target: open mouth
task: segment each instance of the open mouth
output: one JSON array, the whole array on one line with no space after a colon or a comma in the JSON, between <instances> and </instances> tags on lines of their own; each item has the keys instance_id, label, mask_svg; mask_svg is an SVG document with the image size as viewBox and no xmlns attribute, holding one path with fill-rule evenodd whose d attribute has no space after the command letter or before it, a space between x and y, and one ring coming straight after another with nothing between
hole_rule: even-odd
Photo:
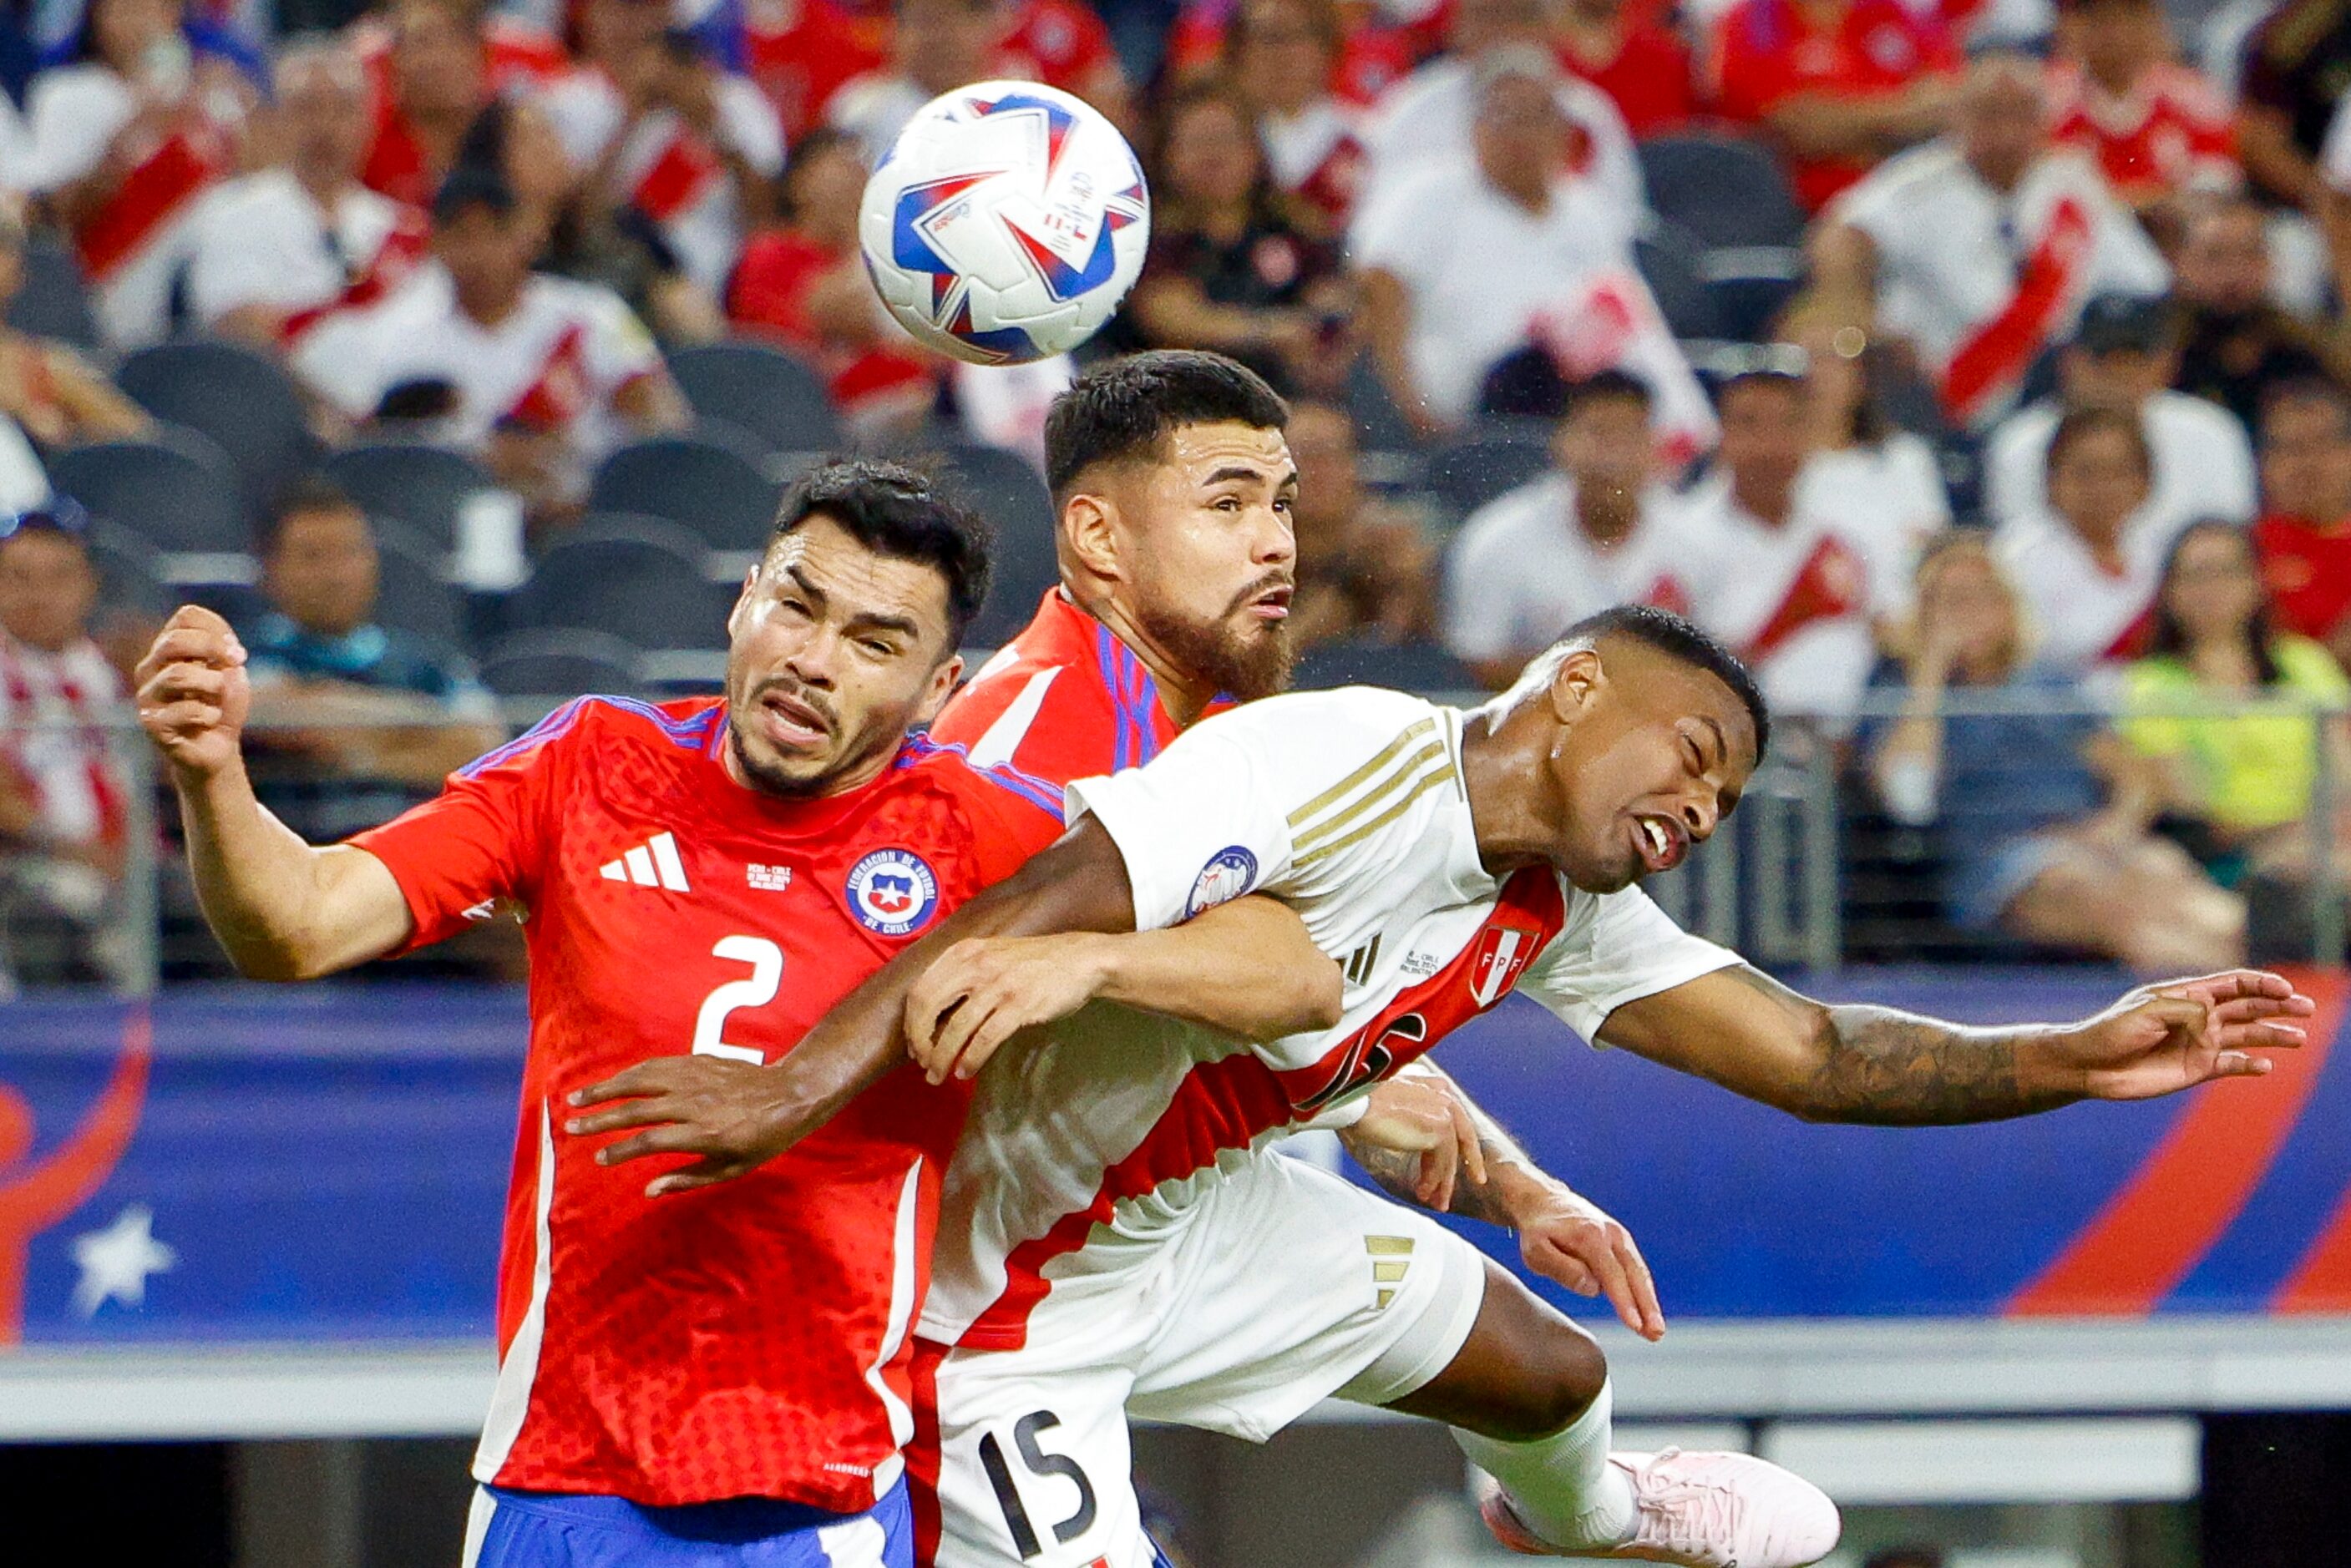
<instances>
[{"instance_id":1,"label":"open mouth","mask_svg":"<svg viewBox=\"0 0 2351 1568\"><path fill-rule=\"evenodd\" d=\"M1289 615L1294 589L1290 584L1280 584L1268 588L1249 600L1246 607L1250 614L1264 621L1276 622L1285 619Z\"/></svg>"},{"instance_id":2,"label":"open mouth","mask_svg":"<svg viewBox=\"0 0 2351 1568\"><path fill-rule=\"evenodd\" d=\"M1690 843L1687 831L1672 818L1655 815L1635 816L1634 836L1636 850L1647 871L1653 874L1668 871L1680 865L1687 856Z\"/></svg>"},{"instance_id":3,"label":"open mouth","mask_svg":"<svg viewBox=\"0 0 2351 1568\"><path fill-rule=\"evenodd\" d=\"M807 702L779 691L770 691L760 700L769 738L780 746L798 749L820 745L830 733L830 725L825 716Z\"/></svg>"}]
</instances>

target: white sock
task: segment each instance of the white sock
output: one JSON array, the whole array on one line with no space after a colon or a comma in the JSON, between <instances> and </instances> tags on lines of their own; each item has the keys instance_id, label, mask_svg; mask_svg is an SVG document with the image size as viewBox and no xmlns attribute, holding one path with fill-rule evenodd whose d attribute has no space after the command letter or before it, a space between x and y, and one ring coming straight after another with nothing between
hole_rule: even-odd
<instances>
[{"instance_id":1,"label":"white sock","mask_svg":"<svg viewBox=\"0 0 2351 1568\"><path fill-rule=\"evenodd\" d=\"M1632 1537L1636 1519L1635 1498L1629 1478L1607 1462L1611 1441L1613 1397L1610 1385L1604 1384L1590 1407L1570 1426L1550 1437L1525 1443L1502 1442L1456 1428L1453 1436L1472 1462L1500 1481L1520 1520L1547 1542L1564 1548L1615 1545Z\"/></svg>"}]
</instances>

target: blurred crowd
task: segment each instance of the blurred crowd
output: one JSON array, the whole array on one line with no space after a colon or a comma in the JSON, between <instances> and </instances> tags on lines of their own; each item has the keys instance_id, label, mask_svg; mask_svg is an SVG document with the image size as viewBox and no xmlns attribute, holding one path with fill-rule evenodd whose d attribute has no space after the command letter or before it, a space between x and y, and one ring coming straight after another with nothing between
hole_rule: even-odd
<instances>
[{"instance_id":1,"label":"blurred crowd","mask_svg":"<svg viewBox=\"0 0 2351 1568\"><path fill-rule=\"evenodd\" d=\"M2266 945L2351 871L2351 838L2327 815L2346 735L2307 711L2351 698L2351 6L2314 0L23 0L0 13L0 933L36 907L79 932L72 964L118 971L106 935L139 805L99 728L157 610L192 596L231 615L260 674L271 804L314 837L381 817L498 733L499 700L603 686L687 690L774 489L809 452L841 445L944 452L996 514L1011 595L979 630L1016 628L1052 576L1049 506L1029 462L1069 362L980 371L928 355L883 316L857 255L857 204L871 162L930 96L982 78L1033 78L1082 95L1122 124L1149 171L1155 228L1144 280L1089 355L1154 346L1210 347L1251 363L1293 400L1302 677L1491 689L1573 619L1625 599L1681 608L1740 651L1837 759L1853 846L1883 846L1959 943L2214 968Z\"/></svg>"}]
</instances>

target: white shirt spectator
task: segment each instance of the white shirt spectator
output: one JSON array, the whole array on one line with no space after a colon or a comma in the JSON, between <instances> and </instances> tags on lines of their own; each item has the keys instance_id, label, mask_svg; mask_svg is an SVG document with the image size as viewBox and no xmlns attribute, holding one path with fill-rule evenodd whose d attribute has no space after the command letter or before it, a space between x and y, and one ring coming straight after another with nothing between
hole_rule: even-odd
<instances>
[{"instance_id":1,"label":"white shirt spectator","mask_svg":"<svg viewBox=\"0 0 2351 1568\"><path fill-rule=\"evenodd\" d=\"M104 336L118 349L144 346L170 336L172 285L186 259L191 225L204 193L225 177L231 163L228 119L214 117L235 107L209 102L219 95L191 86L183 89L204 99L176 126L131 150L132 166L115 190L76 230L76 251L90 286L92 311ZM28 92L26 140L13 172L14 182L29 195L48 196L94 173L120 133L139 116L143 100L131 83L104 65L87 63L57 67L37 76Z\"/></svg>"},{"instance_id":2,"label":"white shirt spectator","mask_svg":"<svg viewBox=\"0 0 2351 1568\"><path fill-rule=\"evenodd\" d=\"M1370 162L1364 183L1365 200L1376 198L1432 166L1453 169L1470 159L1478 100L1477 67L1471 60L1448 54L1429 61L1387 88L1372 107L1358 133ZM1561 110L1583 136L1586 150L1576 171L1576 179L1589 183L1628 232L1638 227L1646 210L1646 195L1630 133L1621 112L1604 91L1572 76L1562 79L1556 89Z\"/></svg>"},{"instance_id":3,"label":"white shirt spectator","mask_svg":"<svg viewBox=\"0 0 2351 1568\"><path fill-rule=\"evenodd\" d=\"M1691 618L1740 654L1754 671L1770 704L1794 711L1837 713L1850 711L1866 681L1876 654L1872 621L1900 597L1903 558L1896 535L1886 519L1864 517L1824 503L1822 487L1798 481L1786 524L1774 527L1755 517L1735 500L1728 474L1717 473L1695 487L1684 500L1690 540L1684 552Z\"/></svg>"},{"instance_id":4,"label":"white shirt spectator","mask_svg":"<svg viewBox=\"0 0 2351 1568\"><path fill-rule=\"evenodd\" d=\"M1866 234L1879 255L1879 316L1885 327L1913 340L1939 379L1945 410L1959 423L1980 426L2009 407L2026 371L2045 348L2068 338L2084 304L2095 294L2158 296L2168 286L2168 268L2131 214L2116 201L2095 167L2078 153L2062 149L2044 153L2005 196L1984 182L1950 141L1938 140L1890 159L1833 203L1827 214Z\"/></svg>"},{"instance_id":5,"label":"white shirt spectator","mask_svg":"<svg viewBox=\"0 0 2351 1568\"><path fill-rule=\"evenodd\" d=\"M1907 610L1914 571L1927 545L1953 522L1949 494L1933 446L1914 433L1897 431L1875 445L1862 444L1815 453L1807 462L1797 483L1796 507L1834 519L1842 530L1878 537L1885 559L1875 611L1880 616L1898 616Z\"/></svg>"},{"instance_id":6,"label":"white shirt spectator","mask_svg":"<svg viewBox=\"0 0 2351 1568\"><path fill-rule=\"evenodd\" d=\"M257 306L286 314L288 341L336 310L366 306L389 296L422 265L429 253L429 226L423 214L355 182L340 192L329 213L288 170L272 168L230 182L211 193L193 220L187 275L188 302L195 322L207 327L235 310Z\"/></svg>"},{"instance_id":7,"label":"white shirt spectator","mask_svg":"<svg viewBox=\"0 0 2351 1568\"><path fill-rule=\"evenodd\" d=\"M0 766L13 771L28 788L35 805L34 838L57 846L85 846L110 841L125 831L128 793L101 726L126 708L127 695L118 673L93 642L85 638L52 653L0 634Z\"/></svg>"},{"instance_id":8,"label":"white shirt spectator","mask_svg":"<svg viewBox=\"0 0 2351 1568\"><path fill-rule=\"evenodd\" d=\"M2259 509L2254 455L2243 425L2227 410L2194 396L2168 390L2156 392L2141 408L2141 422L2154 462L2149 512L2187 522L2203 518L2249 522ZM2046 510L2045 459L2062 412L2053 401L2043 400L2013 414L1994 433L1986 451L1986 507L1995 525Z\"/></svg>"},{"instance_id":9,"label":"white shirt spectator","mask_svg":"<svg viewBox=\"0 0 2351 1568\"><path fill-rule=\"evenodd\" d=\"M1638 518L1630 535L1609 548L1599 547L1577 524L1574 479L1555 471L1497 498L1469 516L1448 552L1445 643L1457 658L1479 662L1531 657L1583 618L1617 605L1638 602L1685 609L1689 600L1676 573L1689 542L1678 522L1677 499L1665 485L1651 485L1642 495Z\"/></svg>"},{"instance_id":10,"label":"white shirt spectator","mask_svg":"<svg viewBox=\"0 0 2351 1568\"><path fill-rule=\"evenodd\" d=\"M1261 114L1256 124L1270 176L1279 189L1336 218L1349 213L1362 192L1369 160L1362 140L1362 113L1326 93L1295 115Z\"/></svg>"},{"instance_id":11,"label":"white shirt spectator","mask_svg":"<svg viewBox=\"0 0 2351 1568\"><path fill-rule=\"evenodd\" d=\"M616 180L636 207L658 223L693 281L715 296L721 295L745 240L740 194L718 153L672 109L657 109L629 125L625 102L609 78L600 69L582 67L550 85L536 100L560 140L576 174L587 175L612 157ZM716 131L726 146L763 179L774 179L785 166L785 138L775 109L753 83L728 73L717 78Z\"/></svg>"},{"instance_id":12,"label":"white shirt spectator","mask_svg":"<svg viewBox=\"0 0 2351 1568\"><path fill-rule=\"evenodd\" d=\"M2001 524L1992 535L1995 554L2020 593L2032 623L2029 628L2035 658L2052 667L2078 673L2130 653L2153 613L2164 560L2179 534L2195 518L2160 513L2150 504L2135 515L2122 535L2122 569L2111 571L2098 560L2075 530L2045 507Z\"/></svg>"},{"instance_id":13,"label":"white shirt spectator","mask_svg":"<svg viewBox=\"0 0 2351 1568\"><path fill-rule=\"evenodd\" d=\"M889 150L902 130L932 97L912 79L885 70L867 73L846 83L834 93L826 109L827 123L857 138L864 150L869 164L877 163Z\"/></svg>"},{"instance_id":14,"label":"white shirt spectator","mask_svg":"<svg viewBox=\"0 0 2351 1568\"><path fill-rule=\"evenodd\" d=\"M1416 389L1440 421L1455 424L1473 415L1484 376L1497 359L1541 337L1582 375L1618 366L1650 382L1663 444L1698 450L1711 444L1712 413L1632 262L1632 232L1585 181L1556 182L1546 212L1531 213L1486 182L1470 154L1420 169L1405 182L1364 202L1350 235L1349 251L1354 265L1390 272L1403 283L1413 307L1409 349Z\"/></svg>"},{"instance_id":15,"label":"white shirt spectator","mask_svg":"<svg viewBox=\"0 0 2351 1568\"><path fill-rule=\"evenodd\" d=\"M355 420L372 414L387 390L408 381L442 380L455 386L459 400L446 433L453 445L478 449L503 421L566 431L574 461L584 469L616 448L629 432L612 405L622 387L662 369L661 355L650 334L618 296L601 286L541 274L531 276L517 306L496 327L486 327L458 308L449 275L434 262L380 306L335 317L305 336L293 352L294 369L320 395Z\"/></svg>"}]
</instances>

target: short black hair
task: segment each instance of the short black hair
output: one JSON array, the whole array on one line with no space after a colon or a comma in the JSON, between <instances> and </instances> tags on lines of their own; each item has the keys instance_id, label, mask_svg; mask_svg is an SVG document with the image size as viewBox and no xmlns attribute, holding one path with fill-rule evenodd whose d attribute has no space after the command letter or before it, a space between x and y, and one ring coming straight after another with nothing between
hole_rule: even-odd
<instances>
[{"instance_id":1,"label":"short black hair","mask_svg":"<svg viewBox=\"0 0 2351 1568\"><path fill-rule=\"evenodd\" d=\"M258 522L255 532L256 553L264 557L275 553L288 522L298 516L345 512L366 517L365 510L349 493L321 475L312 474L298 478L276 494Z\"/></svg>"},{"instance_id":2,"label":"short black hair","mask_svg":"<svg viewBox=\"0 0 2351 1568\"><path fill-rule=\"evenodd\" d=\"M1197 350L1154 350L1111 360L1086 371L1053 400L1045 426L1046 477L1057 503L1078 476L1095 465L1155 453L1173 431L1193 424L1232 422L1260 429L1280 430L1288 421L1288 404L1256 373L1224 355Z\"/></svg>"},{"instance_id":3,"label":"short black hair","mask_svg":"<svg viewBox=\"0 0 2351 1568\"><path fill-rule=\"evenodd\" d=\"M1759 764L1768 752L1771 719L1766 699L1748 667L1719 640L1681 615L1654 606L1635 604L1612 607L1579 620L1562 636L1561 642L1593 644L1611 636L1630 638L1678 661L1715 676L1739 698L1750 714L1756 734L1756 758Z\"/></svg>"},{"instance_id":4,"label":"short black hair","mask_svg":"<svg viewBox=\"0 0 2351 1568\"><path fill-rule=\"evenodd\" d=\"M501 222L512 216L517 207L517 195L504 173L497 167L461 160L448 173L434 194L430 214L434 225L448 225L471 208L484 208Z\"/></svg>"},{"instance_id":5,"label":"short black hair","mask_svg":"<svg viewBox=\"0 0 2351 1568\"><path fill-rule=\"evenodd\" d=\"M2351 394L2338 384L2319 375L2301 375L2275 382L2263 390L2259 400L2258 421L2260 437L2265 445L2272 421L2280 407L2289 404L2324 404L2335 412L2338 425L2351 432Z\"/></svg>"},{"instance_id":6,"label":"short black hair","mask_svg":"<svg viewBox=\"0 0 2351 1568\"><path fill-rule=\"evenodd\" d=\"M1588 405L1609 401L1629 401L1637 403L1646 410L1654 405L1654 394L1646 382L1625 371L1613 368L1602 369L1583 378L1564 384L1562 418L1573 417Z\"/></svg>"},{"instance_id":7,"label":"short black hair","mask_svg":"<svg viewBox=\"0 0 2351 1568\"><path fill-rule=\"evenodd\" d=\"M869 458L834 459L812 466L789 487L780 504L769 546L820 514L834 522L866 548L886 557L922 563L935 568L946 581L951 645L957 644L986 600L990 576L990 532L979 514L922 469L902 462Z\"/></svg>"}]
</instances>

